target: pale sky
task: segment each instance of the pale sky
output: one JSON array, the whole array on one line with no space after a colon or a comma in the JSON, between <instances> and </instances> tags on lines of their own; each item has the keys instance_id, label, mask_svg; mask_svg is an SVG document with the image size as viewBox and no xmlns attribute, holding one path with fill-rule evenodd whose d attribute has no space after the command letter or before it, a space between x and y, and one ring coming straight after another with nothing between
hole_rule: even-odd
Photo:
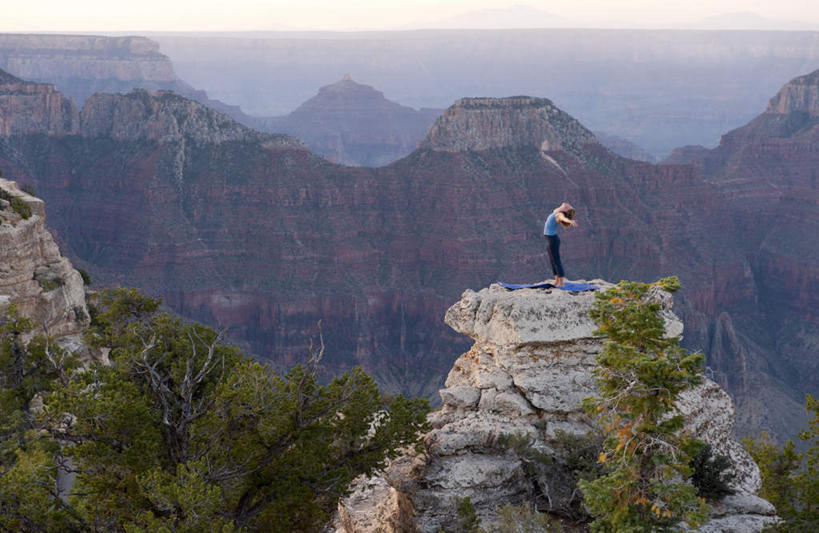
<instances>
[{"instance_id":1,"label":"pale sky","mask_svg":"<svg viewBox=\"0 0 819 533\"><path fill-rule=\"evenodd\" d=\"M806 22L819 25L819 0L710 0L706 2L687 0L414 0L30 0L0 0L0 32L54 32L227 31L288 29L308 30L402 29L417 27L476 10L508 8L513 5L526 5L575 22L580 26L621 26L625 25L664 27L687 23L711 16L737 12L750 12L773 19Z\"/></svg>"}]
</instances>

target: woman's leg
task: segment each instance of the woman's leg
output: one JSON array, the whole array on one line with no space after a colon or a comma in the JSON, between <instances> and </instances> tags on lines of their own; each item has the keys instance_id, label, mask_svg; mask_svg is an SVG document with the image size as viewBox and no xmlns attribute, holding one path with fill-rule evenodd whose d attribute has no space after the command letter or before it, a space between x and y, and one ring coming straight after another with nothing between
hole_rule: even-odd
<instances>
[{"instance_id":1,"label":"woman's leg","mask_svg":"<svg viewBox=\"0 0 819 533\"><path fill-rule=\"evenodd\" d=\"M552 269L555 276L555 284L562 287L563 281L562 279L565 275L559 253L560 241L559 236L555 235L553 236L547 236L548 242L548 253Z\"/></svg>"}]
</instances>

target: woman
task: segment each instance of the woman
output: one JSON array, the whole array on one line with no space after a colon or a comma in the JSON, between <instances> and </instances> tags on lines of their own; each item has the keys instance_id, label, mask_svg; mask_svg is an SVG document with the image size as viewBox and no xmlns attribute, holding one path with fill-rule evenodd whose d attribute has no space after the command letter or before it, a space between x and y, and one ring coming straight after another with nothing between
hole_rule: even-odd
<instances>
[{"instance_id":1,"label":"woman","mask_svg":"<svg viewBox=\"0 0 819 533\"><path fill-rule=\"evenodd\" d=\"M577 223L573 220L575 211L573 207L568 203L564 202L550 214L546 221L544 228L544 236L548 241L548 253L552 269L555 276L555 286L561 287L564 286L565 274L559 254L560 240L557 234L558 224L562 225L565 228L572 227L576 227Z\"/></svg>"}]
</instances>

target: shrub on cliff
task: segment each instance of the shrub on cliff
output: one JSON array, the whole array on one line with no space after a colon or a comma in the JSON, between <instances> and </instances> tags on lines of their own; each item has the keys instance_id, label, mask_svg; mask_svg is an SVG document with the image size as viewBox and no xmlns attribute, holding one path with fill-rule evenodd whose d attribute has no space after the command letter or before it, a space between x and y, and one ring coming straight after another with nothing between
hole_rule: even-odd
<instances>
[{"instance_id":1,"label":"shrub on cliff","mask_svg":"<svg viewBox=\"0 0 819 533\"><path fill-rule=\"evenodd\" d=\"M178 531L182 532L215 531L317 531L324 525L354 477L378 468L401 447L417 444L420 432L426 428L427 401L395 397L385 406L375 382L358 368L323 385L315 379L321 350L314 354L307 365L298 365L282 376L243 356L237 349L224 344L220 333L158 311L159 302L132 290L119 289L101 294L93 327L86 334L90 345L110 347L111 366L92 364L86 368L64 369L12 387L2 386L28 398L8 417L3 403L3 432L9 420L29 420L28 425L3 434L2 445L19 442L22 432L41 444L18 451L19 443L3 456L3 469L0 473L0 530ZM54 498L59 454L69 458L78 477L67 499ZM29 408L36 394L45 399L36 419ZM61 512L65 528L50 529L54 513ZM4 341L2 355L18 349L23 344ZM19 355L0 360L19 365ZM2 376L18 376L10 370Z\"/></svg>"},{"instance_id":2,"label":"shrub on cliff","mask_svg":"<svg viewBox=\"0 0 819 533\"><path fill-rule=\"evenodd\" d=\"M807 394L805 407L810 417L808 428L800 433L799 437L809 448L803 452L797 452L793 441L786 442L781 448L774 443L767 434L763 434L760 440L744 439L744 444L759 466L762 477L762 487L759 494L774 505L782 521L774 526L771 530L786 533L811 533L819 531L819 399Z\"/></svg>"},{"instance_id":3,"label":"shrub on cliff","mask_svg":"<svg viewBox=\"0 0 819 533\"><path fill-rule=\"evenodd\" d=\"M650 532L675 530L682 520L694 528L707 520L707 508L703 499L697 497L697 489L685 480L692 474L690 453L695 449L693 441L683 431L683 418L676 410L675 404L681 392L701 381L702 354L688 352L679 346L677 338L666 338L660 304L649 296L653 286L671 292L679 290L679 281L674 276L651 284L625 282L598 294L591 316L600 326L596 333L608 337L604 348L598 356L595 376L601 396L587 399L584 404L589 414L598 419L607 436L599 461L606 464L609 472L593 481L579 481L587 508L596 518L591 527L594 532Z\"/></svg>"}]
</instances>

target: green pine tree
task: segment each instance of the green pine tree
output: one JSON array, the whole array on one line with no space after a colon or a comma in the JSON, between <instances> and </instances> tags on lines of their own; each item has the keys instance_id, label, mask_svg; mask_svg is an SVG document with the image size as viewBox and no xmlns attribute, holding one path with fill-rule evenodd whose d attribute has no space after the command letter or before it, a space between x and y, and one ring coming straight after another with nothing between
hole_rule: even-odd
<instances>
[{"instance_id":1,"label":"green pine tree","mask_svg":"<svg viewBox=\"0 0 819 533\"><path fill-rule=\"evenodd\" d=\"M683 419L674 406L681 392L701 382L701 366L705 357L699 353L689 353L679 346L677 338L666 338L660 304L651 299L651 290L677 291L680 286L676 276L649 284L622 281L617 286L597 294L591 316L600 326L596 333L608 337L604 348L598 356L595 374L600 396L587 399L584 403L588 413L599 421L607 436L599 461L607 466L609 472L593 481L581 481L579 485L584 495L587 508L596 519L592 524L592 531L612 533L672 531L683 521L690 526L698 526L707 521L707 507L703 499L696 497L697 490L687 479L691 474L690 461L694 443L683 431Z\"/></svg>"}]
</instances>

